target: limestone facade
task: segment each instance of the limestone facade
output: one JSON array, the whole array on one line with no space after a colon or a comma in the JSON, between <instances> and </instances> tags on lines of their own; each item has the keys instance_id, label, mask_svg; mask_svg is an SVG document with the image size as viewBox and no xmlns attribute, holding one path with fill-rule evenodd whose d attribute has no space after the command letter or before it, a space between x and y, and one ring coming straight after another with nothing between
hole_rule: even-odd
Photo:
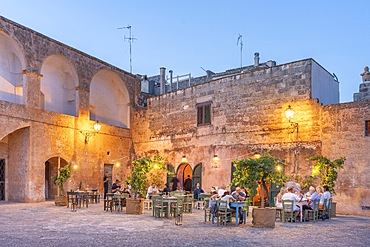
<instances>
[{"instance_id":1,"label":"limestone facade","mask_svg":"<svg viewBox=\"0 0 370 247\"><path fill-rule=\"evenodd\" d=\"M362 207L370 205L368 171L370 166L367 154L369 147L369 138L366 125L370 119L370 100L343 104L339 104L339 86L329 73L312 58L280 65L266 63L262 66L205 78L204 82L191 84L187 87L158 95L142 94L138 77L8 20L0 16L0 125L0 159L5 161L5 201L36 202L51 198L55 192L51 175L56 173L56 164L59 156L61 165L70 164L77 165L66 185L66 189L76 189L82 181L83 188L96 188L102 191L104 170L112 174L112 180L126 178L129 172L131 160L135 157L161 155L179 176L193 175L193 181L200 181L204 189L209 191L212 186L228 185L231 181L233 160L268 152L285 160L284 170L287 175L310 175L312 164L305 159L316 154L322 154L332 159L346 156L345 169L339 173L335 199L338 213L370 216ZM197 125L197 108L203 105L210 105L210 124ZM296 129L285 116L285 111L290 106L296 112L292 121L298 124ZM92 128L97 119L101 122L102 128L98 133ZM220 160L213 161L215 153ZM184 155L187 159L186 163L181 162Z\"/></svg>"},{"instance_id":2,"label":"limestone facade","mask_svg":"<svg viewBox=\"0 0 370 247\"><path fill-rule=\"evenodd\" d=\"M261 68L221 78L173 92L167 93L147 99L147 106L135 111L132 133L136 152L141 155L159 154L165 157L167 162L173 166L175 171L182 171L181 159L184 154L193 170L198 164L202 164L201 182L204 189L229 184L231 180L231 164L233 160L250 157L254 154L268 152L285 160L284 172L290 176L307 176L311 174L312 163L307 158L320 153L332 159L346 157L345 169L341 171L337 183L335 201L338 201L337 213L365 215L370 215L361 207L370 203L369 198L365 196L369 191L367 172L370 164L366 154L369 147L368 138L364 133L365 123L370 117L369 102L322 105L323 99L312 98L312 87L325 98L324 90L319 88L325 81L312 78L312 67L316 70L320 67L312 58L267 68ZM211 105L211 124L197 127L197 105L209 101ZM292 121L298 123L298 130L294 129L284 114L289 105L296 112ZM213 158L216 153L220 160L215 164ZM355 153L352 148L358 149ZM319 73L325 73L324 69Z\"/></svg>"},{"instance_id":3,"label":"limestone facade","mask_svg":"<svg viewBox=\"0 0 370 247\"><path fill-rule=\"evenodd\" d=\"M66 190L77 189L82 181L83 188L103 190L103 181L104 167L112 176L112 180L126 178L131 163L132 147L132 139L129 127L132 109L130 105L134 103L136 77L124 71L4 18L0 16L0 65L0 159L5 160L5 181L2 181L3 195L7 201L34 202L44 201L46 197L53 198L56 189L53 180L56 175L57 156L61 158L61 165L72 164L75 168L65 187ZM93 127L97 119L103 127L97 134ZM108 109L118 109L124 114L110 113ZM95 92L90 93L93 87Z\"/></svg>"}]
</instances>

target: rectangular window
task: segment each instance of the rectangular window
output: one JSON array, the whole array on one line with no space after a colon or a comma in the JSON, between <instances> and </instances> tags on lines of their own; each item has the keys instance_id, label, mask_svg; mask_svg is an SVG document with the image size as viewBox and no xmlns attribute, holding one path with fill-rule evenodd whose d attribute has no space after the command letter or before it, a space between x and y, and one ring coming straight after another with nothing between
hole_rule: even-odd
<instances>
[{"instance_id":1,"label":"rectangular window","mask_svg":"<svg viewBox=\"0 0 370 247\"><path fill-rule=\"evenodd\" d=\"M365 121L365 136L370 136L370 120L366 120L368 121Z\"/></svg>"},{"instance_id":2,"label":"rectangular window","mask_svg":"<svg viewBox=\"0 0 370 247\"><path fill-rule=\"evenodd\" d=\"M210 125L211 123L211 102L207 102L203 103L197 104L197 125L199 126L206 125Z\"/></svg>"}]
</instances>

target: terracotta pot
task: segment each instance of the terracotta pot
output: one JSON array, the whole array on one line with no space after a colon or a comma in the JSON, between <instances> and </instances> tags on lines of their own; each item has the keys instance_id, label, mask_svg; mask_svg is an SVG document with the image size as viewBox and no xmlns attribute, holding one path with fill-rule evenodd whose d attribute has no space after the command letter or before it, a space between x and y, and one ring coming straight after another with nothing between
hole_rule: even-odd
<instances>
[{"instance_id":1,"label":"terracotta pot","mask_svg":"<svg viewBox=\"0 0 370 247\"><path fill-rule=\"evenodd\" d=\"M129 214L142 214L143 208L143 203L144 199L140 198L141 199L126 199L126 213Z\"/></svg>"},{"instance_id":2,"label":"terracotta pot","mask_svg":"<svg viewBox=\"0 0 370 247\"><path fill-rule=\"evenodd\" d=\"M67 197L63 196L59 196L55 195L54 201L56 206L67 206Z\"/></svg>"},{"instance_id":3,"label":"terracotta pot","mask_svg":"<svg viewBox=\"0 0 370 247\"><path fill-rule=\"evenodd\" d=\"M252 225L255 227L268 227L273 228L275 227L276 213L276 209L274 208L253 208L252 215L253 219L252 221Z\"/></svg>"}]
</instances>

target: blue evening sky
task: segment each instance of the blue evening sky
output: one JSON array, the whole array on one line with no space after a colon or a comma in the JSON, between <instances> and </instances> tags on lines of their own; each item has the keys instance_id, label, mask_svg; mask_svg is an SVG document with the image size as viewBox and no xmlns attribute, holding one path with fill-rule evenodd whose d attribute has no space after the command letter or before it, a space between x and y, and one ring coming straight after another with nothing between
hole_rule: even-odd
<instances>
[{"instance_id":1,"label":"blue evening sky","mask_svg":"<svg viewBox=\"0 0 370 247\"><path fill-rule=\"evenodd\" d=\"M370 33L369 28L370 2L365 0L312 0L308 1L286 0L243 1L199 0L174 1L154 0L57 0L0 0L0 15L43 34L123 69L129 72L129 43L123 39L129 34L127 29L120 30L116 28L132 25L132 35L137 38L133 44L133 73L152 75L159 74L159 68L163 66L174 71L174 75L191 73L195 76L205 75L201 67L217 72L240 66L240 49L236 44L239 33L243 35L243 65L253 64L253 54L258 50L262 61L273 60L280 64L308 58L313 58L330 72L336 74L340 82L341 103L351 101L353 93L358 91L358 87L361 82L360 74L365 66L370 66Z\"/></svg>"}]
</instances>

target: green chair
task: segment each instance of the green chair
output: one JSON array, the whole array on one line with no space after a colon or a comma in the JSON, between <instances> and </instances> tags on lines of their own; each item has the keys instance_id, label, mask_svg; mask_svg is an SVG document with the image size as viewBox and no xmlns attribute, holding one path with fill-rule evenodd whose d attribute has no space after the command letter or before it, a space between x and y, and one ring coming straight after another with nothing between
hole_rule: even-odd
<instances>
[{"instance_id":1,"label":"green chair","mask_svg":"<svg viewBox=\"0 0 370 247\"><path fill-rule=\"evenodd\" d=\"M185 198L184 203L184 212L187 213L192 213L193 202L194 200L194 195L192 194L188 194L183 198Z\"/></svg>"},{"instance_id":2,"label":"green chair","mask_svg":"<svg viewBox=\"0 0 370 247\"><path fill-rule=\"evenodd\" d=\"M178 196L177 199L176 203L171 203L171 216L172 214L175 218L178 215L183 213L184 203L184 197Z\"/></svg>"},{"instance_id":3,"label":"green chair","mask_svg":"<svg viewBox=\"0 0 370 247\"><path fill-rule=\"evenodd\" d=\"M283 209L276 206L277 202L277 197L274 197L274 207L276 210L276 219L280 219L281 223L283 220L283 215L282 217L283 212L282 214Z\"/></svg>"},{"instance_id":4,"label":"green chair","mask_svg":"<svg viewBox=\"0 0 370 247\"><path fill-rule=\"evenodd\" d=\"M294 201L292 200L284 200L282 201L283 209L283 220L284 224L287 220L288 219L290 219L290 222L294 222L295 221L299 211L294 210Z\"/></svg>"},{"instance_id":5,"label":"green chair","mask_svg":"<svg viewBox=\"0 0 370 247\"><path fill-rule=\"evenodd\" d=\"M319 218L322 218L323 215L327 215L329 220L330 218L331 220L331 212L332 202L332 198L328 199L324 199L323 209L319 210Z\"/></svg>"},{"instance_id":6,"label":"green chair","mask_svg":"<svg viewBox=\"0 0 370 247\"><path fill-rule=\"evenodd\" d=\"M159 196L160 197L152 197L153 202L154 216L156 218L160 218L169 216L168 215L167 206L168 205L163 202L163 197Z\"/></svg>"},{"instance_id":7,"label":"green chair","mask_svg":"<svg viewBox=\"0 0 370 247\"><path fill-rule=\"evenodd\" d=\"M319 200L315 200L314 202L313 200L313 208L312 210L308 209L307 208L304 212L304 221L309 220L307 219L312 219L314 223L318 221L319 209L318 210L319 206Z\"/></svg>"},{"instance_id":8,"label":"green chair","mask_svg":"<svg viewBox=\"0 0 370 247\"><path fill-rule=\"evenodd\" d=\"M210 204L210 198L204 198L204 208L203 206L204 214L204 219L206 223L207 221L207 217L209 222L210 220L211 222L211 215L212 215L209 204Z\"/></svg>"},{"instance_id":9,"label":"green chair","mask_svg":"<svg viewBox=\"0 0 370 247\"><path fill-rule=\"evenodd\" d=\"M217 221L217 225L222 224L226 226L229 222L230 226L232 223L232 213L228 211L227 202L227 201L220 200L218 201L217 202L217 208L218 212Z\"/></svg>"},{"instance_id":10,"label":"green chair","mask_svg":"<svg viewBox=\"0 0 370 247\"><path fill-rule=\"evenodd\" d=\"M154 218L155 214L155 206L156 200L155 199L160 197L162 196L156 195L154 196L152 196L152 215Z\"/></svg>"}]
</instances>

